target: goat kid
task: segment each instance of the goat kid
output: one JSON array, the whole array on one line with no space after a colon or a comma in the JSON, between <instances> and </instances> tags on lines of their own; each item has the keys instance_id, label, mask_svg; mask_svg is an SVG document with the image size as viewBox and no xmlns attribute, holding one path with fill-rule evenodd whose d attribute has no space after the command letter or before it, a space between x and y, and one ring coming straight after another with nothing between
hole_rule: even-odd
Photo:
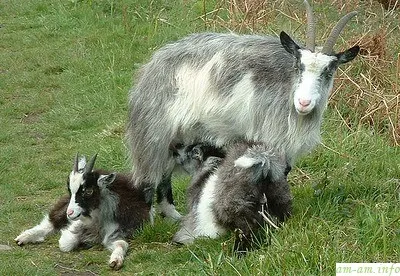
<instances>
[{"instance_id":1,"label":"goat kid","mask_svg":"<svg viewBox=\"0 0 400 276\"><path fill-rule=\"evenodd\" d=\"M359 46L354 46L342 52L334 53L333 47L343 28L357 14L353 11L341 18L333 29L322 49L315 47L315 24L313 12L308 2L304 0L307 16L307 39L305 47L298 44L285 32L281 32L279 38L272 36L246 35L211 33L192 34L174 43L169 44L156 51L150 61L142 67L129 96L129 118L127 132L127 143L130 149L135 185L146 183L149 203L152 204L153 194L157 190L157 200L166 216L179 219L180 215L174 208L171 187L171 175L174 165L172 151L168 148L171 143L189 145L199 141L221 147L237 141L260 141L283 153L288 163L292 166L298 157L312 150L320 141L320 128L323 115L333 84L335 72L340 65L352 61L359 53Z\"/></svg>"},{"instance_id":2,"label":"goat kid","mask_svg":"<svg viewBox=\"0 0 400 276\"><path fill-rule=\"evenodd\" d=\"M242 142L234 144L228 148L226 158L211 156L203 156L202 145L198 145L194 147L185 147L189 150L181 150L179 154L181 165L189 171L194 167L198 168L194 175L188 191L188 215L183 218L181 229L173 236L173 241L177 243L186 244L193 242L195 238L202 237L216 238L229 230L239 229L241 236L235 240L235 248L240 251L246 250L250 247L253 236L264 223L267 213L282 222L292 213L292 198L289 185L286 178L290 169L283 155L277 153L270 147L260 143Z\"/></svg>"},{"instance_id":3,"label":"goat kid","mask_svg":"<svg viewBox=\"0 0 400 276\"><path fill-rule=\"evenodd\" d=\"M182 144L173 145L169 146L173 153L172 153L178 167L183 169L187 173L192 176L201 169L205 161L209 158L213 157L213 160L216 160L217 163L221 160L226 157L226 148L216 147L212 145L204 143L195 143L197 144L188 145L186 146Z\"/></svg>"},{"instance_id":4,"label":"goat kid","mask_svg":"<svg viewBox=\"0 0 400 276\"><path fill-rule=\"evenodd\" d=\"M109 266L113 269L117 270L121 268L128 249L127 239L131 237L134 231L141 227L145 221L149 219L150 206L146 204L143 190L133 187L130 176L117 173L111 173L101 170L93 170L96 157L95 154L87 164L84 157L79 159L76 155L73 171L69 174L68 187L69 195L63 196L52 208L49 214L45 216L40 224L21 233L15 240L19 245L42 242L50 234L61 231L61 236L59 240L59 247L61 251L66 252L72 251L82 244L101 243L112 252L109 261Z\"/></svg>"}]
</instances>

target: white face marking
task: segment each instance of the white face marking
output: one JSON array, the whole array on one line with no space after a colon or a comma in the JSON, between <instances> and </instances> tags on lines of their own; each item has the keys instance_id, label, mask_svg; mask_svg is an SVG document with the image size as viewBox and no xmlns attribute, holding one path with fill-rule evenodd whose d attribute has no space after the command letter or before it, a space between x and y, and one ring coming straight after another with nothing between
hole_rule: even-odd
<instances>
[{"instance_id":1,"label":"white face marking","mask_svg":"<svg viewBox=\"0 0 400 276\"><path fill-rule=\"evenodd\" d=\"M71 193L71 197L67 210L67 217L72 220L78 219L81 214L83 210L76 202L76 193L78 192L79 188L84 182L83 178L83 174L78 172L73 172L73 170L70 174L69 181L69 186Z\"/></svg>"},{"instance_id":2,"label":"white face marking","mask_svg":"<svg viewBox=\"0 0 400 276\"><path fill-rule=\"evenodd\" d=\"M333 61L337 59L335 56L330 56L320 53L314 53L308 50L300 50L301 56L300 62L304 65L304 71L302 72L302 76L301 82L298 86L294 93L294 105L298 113L302 115L306 115L310 113L318 102L321 97L321 92L326 93L330 91L321 91L320 83L319 79L320 79L321 74L328 65ZM330 88L325 88L328 90Z\"/></svg>"},{"instance_id":3,"label":"white face marking","mask_svg":"<svg viewBox=\"0 0 400 276\"><path fill-rule=\"evenodd\" d=\"M77 192L79 188L83 183L84 182L83 178L83 174L78 172L72 172L70 173L69 182L69 187L71 191L72 194L78 193Z\"/></svg>"}]
</instances>

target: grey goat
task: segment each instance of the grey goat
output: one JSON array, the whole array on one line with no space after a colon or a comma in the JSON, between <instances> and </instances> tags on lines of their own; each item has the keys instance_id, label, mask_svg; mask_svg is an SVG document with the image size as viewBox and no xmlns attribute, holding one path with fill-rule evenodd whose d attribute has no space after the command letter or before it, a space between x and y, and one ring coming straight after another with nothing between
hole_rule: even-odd
<instances>
[{"instance_id":1,"label":"grey goat","mask_svg":"<svg viewBox=\"0 0 400 276\"><path fill-rule=\"evenodd\" d=\"M287 181L287 174L290 170L283 155L276 152L270 147L260 143L243 142L234 144L228 148L225 159L213 156L204 156L201 144L180 152L180 161L185 169L189 171L194 167L198 169L193 175L191 184L188 190L188 215L184 217L180 230L175 234L173 241L178 243L187 244L193 242L195 238L200 237L215 238L223 234L228 230L239 230L241 238L237 238L235 248L241 251L250 248L252 238L264 223L265 217L272 216L282 222L291 215L292 207L292 198L289 185Z\"/></svg>"},{"instance_id":2,"label":"grey goat","mask_svg":"<svg viewBox=\"0 0 400 276\"><path fill-rule=\"evenodd\" d=\"M320 141L320 129L323 113L326 108L329 95L333 85L334 75L339 65L353 60L359 52L359 45L338 53L333 53L333 47L341 31L347 23L357 12L351 12L340 19L321 50L315 47L315 24L312 10L308 2L304 1L307 14L307 39L305 48L295 42L284 32L280 32L280 38L269 36L210 33L193 34L156 51L150 61L141 68L134 86L130 91L127 137L136 185L147 184L147 200L152 205L153 195L157 190L157 201L166 216L179 219L180 215L174 208L171 187L171 174L175 164L170 145L180 143L186 145L205 142L218 147L237 141L259 141L270 145L279 152L283 152L289 164L293 165L299 156L312 150Z\"/></svg>"}]
</instances>

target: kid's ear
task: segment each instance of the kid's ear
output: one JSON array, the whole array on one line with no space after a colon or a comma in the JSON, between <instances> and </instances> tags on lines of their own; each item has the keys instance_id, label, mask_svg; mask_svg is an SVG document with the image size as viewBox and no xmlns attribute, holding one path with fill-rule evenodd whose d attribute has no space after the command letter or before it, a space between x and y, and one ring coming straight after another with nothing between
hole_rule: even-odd
<instances>
[{"instance_id":1,"label":"kid's ear","mask_svg":"<svg viewBox=\"0 0 400 276\"><path fill-rule=\"evenodd\" d=\"M299 50L302 48L297 44L296 44L288 34L283 31L280 34L280 40L282 45L286 51L297 58L297 59L300 58L300 54Z\"/></svg>"},{"instance_id":2,"label":"kid's ear","mask_svg":"<svg viewBox=\"0 0 400 276\"><path fill-rule=\"evenodd\" d=\"M259 161L254 158L245 155L240 157L234 161L234 166L237 167L245 169L249 168L261 162L259 162Z\"/></svg>"},{"instance_id":3,"label":"kid's ear","mask_svg":"<svg viewBox=\"0 0 400 276\"><path fill-rule=\"evenodd\" d=\"M97 181L98 186L101 187L106 187L113 183L116 178L116 173L110 173L112 174L104 175L100 175L100 176Z\"/></svg>"},{"instance_id":4,"label":"kid's ear","mask_svg":"<svg viewBox=\"0 0 400 276\"><path fill-rule=\"evenodd\" d=\"M338 59L339 64L341 64L349 62L353 60L358 54L360 50L360 47L357 45L350 48L343 52L341 52L335 55Z\"/></svg>"}]
</instances>

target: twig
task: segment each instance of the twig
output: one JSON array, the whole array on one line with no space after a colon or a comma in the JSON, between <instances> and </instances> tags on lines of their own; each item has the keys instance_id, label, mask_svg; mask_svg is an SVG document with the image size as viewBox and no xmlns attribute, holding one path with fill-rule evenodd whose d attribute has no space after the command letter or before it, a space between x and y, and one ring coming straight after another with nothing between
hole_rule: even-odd
<instances>
[{"instance_id":1,"label":"twig","mask_svg":"<svg viewBox=\"0 0 400 276\"><path fill-rule=\"evenodd\" d=\"M30 262L36 267L38 266L31 260Z\"/></svg>"},{"instance_id":2,"label":"twig","mask_svg":"<svg viewBox=\"0 0 400 276\"><path fill-rule=\"evenodd\" d=\"M258 212L263 218L267 223L275 229L279 229L279 228L275 223L270 220L266 214L267 213L264 208L265 205L263 204L261 208L261 211L258 211ZM264 196L265 198L265 195Z\"/></svg>"},{"instance_id":3,"label":"twig","mask_svg":"<svg viewBox=\"0 0 400 276\"><path fill-rule=\"evenodd\" d=\"M350 127L346 121L340 113L340 112L335 104L335 109L337 112L339 116L343 122L350 131L353 131L351 127Z\"/></svg>"},{"instance_id":4,"label":"twig","mask_svg":"<svg viewBox=\"0 0 400 276\"><path fill-rule=\"evenodd\" d=\"M264 212L258 211L258 212L268 224L271 224L269 225L276 229L279 229L279 227L274 224L265 214Z\"/></svg>"},{"instance_id":5,"label":"twig","mask_svg":"<svg viewBox=\"0 0 400 276\"><path fill-rule=\"evenodd\" d=\"M66 267L59 264L55 264L54 266L55 268L58 267L62 269L68 270L71 271L79 272L81 271L73 268ZM98 276L96 275L99 275L94 272L86 269L85 272L87 272L93 275L94 275Z\"/></svg>"},{"instance_id":6,"label":"twig","mask_svg":"<svg viewBox=\"0 0 400 276\"><path fill-rule=\"evenodd\" d=\"M89 270L84 270L87 272L97 276L98 275L100 274L97 274Z\"/></svg>"},{"instance_id":7,"label":"twig","mask_svg":"<svg viewBox=\"0 0 400 276\"><path fill-rule=\"evenodd\" d=\"M351 159L352 157L348 155L341 153L327 146L323 143L321 141L321 145L325 148L343 157L345 157Z\"/></svg>"},{"instance_id":8,"label":"twig","mask_svg":"<svg viewBox=\"0 0 400 276\"><path fill-rule=\"evenodd\" d=\"M79 272L79 270L72 268L66 267L59 264L55 264L54 267L56 268L57 267L68 270L73 271Z\"/></svg>"},{"instance_id":9,"label":"twig","mask_svg":"<svg viewBox=\"0 0 400 276\"><path fill-rule=\"evenodd\" d=\"M298 167L295 168L304 176L302 177L304 177L308 179L310 179L312 178L308 175L302 170Z\"/></svg>"}]
</instances>

